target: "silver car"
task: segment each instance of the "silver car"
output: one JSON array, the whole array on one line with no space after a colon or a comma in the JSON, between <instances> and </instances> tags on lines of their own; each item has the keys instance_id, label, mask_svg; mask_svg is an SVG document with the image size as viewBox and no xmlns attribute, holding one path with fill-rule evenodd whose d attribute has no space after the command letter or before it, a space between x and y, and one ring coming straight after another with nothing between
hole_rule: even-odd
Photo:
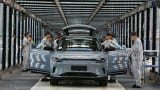
<instances>
[{"instance_id":1,"label":"silver car","mask_svg":"<svg viewBox=\"0 0 160 90\"><path fill-rule=\"evenodd\" d=\"M118 50L118 48L114 51L110 51L106 52L102 50L100 43L95 37L93 31L93 29L95 33L95 29L81 25L81 27L80 28L78 24L79 29L77 30L82 33L78 37L77 33L73 33L73 31L76 31L77 29L76 26L68 27L65 28L64 31L70 32L69 34L68 34L59 41L57 49L54 51L48 51L40 49L34 49L31 51L30 68L32 72L40 73L49 75L51 79L50 80L51 85L57 85L59 80L94 80L100 83L98 84L102 86L107 86L108 75L112 75L125 74L127 73L128 66L128 58L126 50L119 48ZM89 32L85 32L84 30L90 30ZM69 30L73 30L71 35L71 31Z\"/></svg>"},{"instance_id":2,"label":"silver car","mask_svg":"<svg viewBox=\"0 0 160 90\"><path fill-rule=\"evenodd\" d=\"M105 59L104 54L101 49L101 47L99 43L96 38L83 36L75 37L77 36L67 36L62 39L59 44L57 50L51 57L50 65L51 67L50 75L51 79L51 84L55 85L56 84L57 84L59 80L67 80L65 79L72 80L78 79L80 80L84 79L85 80L95 80L99 81L100 85L106 85L107 83L107 62Z\"/></svg>"}]
</instances>

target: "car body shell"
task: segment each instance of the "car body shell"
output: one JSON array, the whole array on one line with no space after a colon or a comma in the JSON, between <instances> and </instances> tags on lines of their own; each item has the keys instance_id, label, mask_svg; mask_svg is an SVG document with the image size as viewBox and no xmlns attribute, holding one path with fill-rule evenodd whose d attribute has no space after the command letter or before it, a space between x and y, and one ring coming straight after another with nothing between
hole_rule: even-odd
<instances>
[{"instance_id":1,"label":"car body shell","mask_svg":"<svg viewBox=\"0 0 160 90\"><path fill-rule=\"evenodd\" d=\"M105 77L108 75L126 74L128 66L128 58L126 50L119 50L106 52L104 51L82 52L84 51L48 51L40 49L33 49L30 55L30 69L35 72L47 74L51 75L52 77L56 77L60 78L60 76L63 77L65 77L61 74L64 74L68 72L73 74L75 71L75 73L79 72L84 73L87 75L87 73L94 76L100 76ZM73 66L83 66L87 67L87 70L71 70L72 65ZM104 58L105 62L99 62L101 58ZM55 61L56 57L60 59L60 61ZM73 77L75 76L71 76L69 77Z\"/></svg>"},{"instance_id":2,"label":"car body shell","mask_svg":"<svg viewBox=\"0 0 160 90\"><path fill-rule=\"evenodd\" d=\"M82 79L101 80L105 80L108 76L109 75L114 75L125 74L127 73L128 65L128 60L127 52L126 50L122 50L108 51L101 50L97 51L78 51L80 50L74 51L61 51L57 50L53 51L49 51L41 49L32 49L30 56L30 68L32 72L33 72L51 75L50 76L51 78L58 79ZM71 25L73 26L68 26L64 28L63 27L65 37L63 38L68 37L73 38L77 37L77 34L78 33L72 33L72 35L68 36L70 34L66 34L71 30L77 29L77 27L81 29L79 29L81 32L81 36L78 36L84 39L90 38L94 38L96 33L96 29L92 27L84 25ZM84 28L88 30L89 30L89 36L87 36L85 31L83 30ZM100 42L97 41L99 44L100 46Z\"/></svg>"}]
</instances>

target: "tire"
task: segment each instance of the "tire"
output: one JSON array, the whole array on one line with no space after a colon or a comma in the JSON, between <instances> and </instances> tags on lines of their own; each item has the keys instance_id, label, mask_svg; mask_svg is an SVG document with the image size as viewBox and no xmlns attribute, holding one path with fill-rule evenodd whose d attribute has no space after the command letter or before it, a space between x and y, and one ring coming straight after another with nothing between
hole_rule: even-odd
<instances>
[{"instance_id":1,"label":"tire","mask_svg":"<svg viewBox=\"0 0 160 90\"><path fill-rule=\"evenodd\" d=\"M100 80L99 83L100 86L107 86L108 84L108 80Z\"/></svg>"},{"instance_id":2,"label":"tire","mask_svg":"<svg viewBox=\"0 0 160 90\"><path fill-rule=\"evenodd\" d=\"M58 80L52 79L51 77L50 81L50 85L58 85Z\"/></svg>"}]
</instances>

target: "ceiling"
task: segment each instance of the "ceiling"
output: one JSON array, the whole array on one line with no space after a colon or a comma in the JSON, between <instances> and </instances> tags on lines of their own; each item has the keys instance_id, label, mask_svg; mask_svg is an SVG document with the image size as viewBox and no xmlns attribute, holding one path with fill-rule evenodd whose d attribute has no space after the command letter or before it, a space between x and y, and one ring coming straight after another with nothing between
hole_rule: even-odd
<instances>
[{"instance_id":1,"label":"ceiling","mask_svg":"<svg viewBox=\"0 0 160 90\"><path fill-rule=\"evenodd\" d=\"M30 12L34 14L38 17L45 21L55 29L59 30L60 29L67 25L76 24L87 24L91 25L95 27L98 27L105 24L106 23L111 21L118 17L119 17L130 11L140 5L144 3L149 0L16 0L16 2L22 6Z\"/></svg>"}]
</instances>

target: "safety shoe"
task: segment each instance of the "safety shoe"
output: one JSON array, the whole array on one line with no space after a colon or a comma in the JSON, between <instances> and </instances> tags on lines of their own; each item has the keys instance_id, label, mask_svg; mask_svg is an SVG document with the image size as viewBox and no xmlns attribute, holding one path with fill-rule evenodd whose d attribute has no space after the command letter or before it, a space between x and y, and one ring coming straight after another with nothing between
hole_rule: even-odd
<instances>
[{"instance_id":1,"label":"safety shoe","mask_svg":"<svg viewBox=\"0 0 160 90\"><path fill-rule=\"evenodd\" d=\"M107 82L112 83L116 83L116 80L111 79Z\"/></svg>"},{"instance_id":2,"label":"safety shoe","mask_svg":"<svg viewBox=\"0 0 160 90\"><path fill-rule=\"evenodd\" d=\"M23 69L22 72L28 72L28 70L27 69Z\"/></svg>"},{"instance_id":3,"label":"safety shoe","mask_svg":"<svg viewBox=\"0 0 160 90\"><path fill-rule=\"evenodd\" d=\"M45 77L41 79L42 82L46 82L50 80L49 78Z\"/></svg>"},{"instance_id":4,"label":"safety shoe","mask_svg":"<svg viewBox=\"0 0 160 90\"><path fill-rule=\"evenodd\" d=\"M132 87L133 88L141 88L141 86L137 86L135 83Z\"/></svg>"}]
</instances>

